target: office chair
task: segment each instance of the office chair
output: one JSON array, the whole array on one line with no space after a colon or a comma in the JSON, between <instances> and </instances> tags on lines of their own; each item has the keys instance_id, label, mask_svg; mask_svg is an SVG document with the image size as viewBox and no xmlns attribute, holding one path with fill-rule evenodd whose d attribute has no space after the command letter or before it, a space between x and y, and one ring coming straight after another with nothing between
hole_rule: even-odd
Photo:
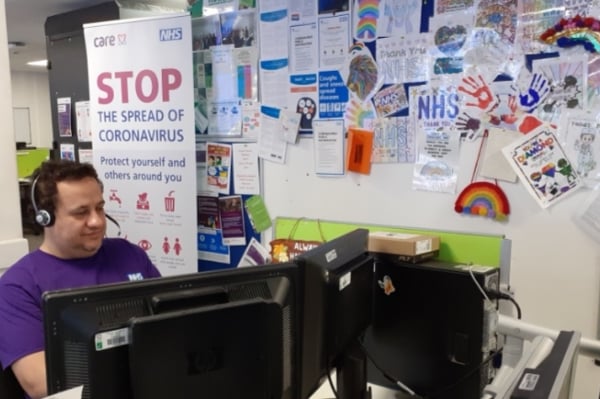
<instances>
[{"instance_id":1,"label":"office chair","mask_svg":"<svg viewBox=\"0 0 600 399\"><path fill-rule=\"evenodd\" d=\"M12 371L12 367L5 370L2 369L2 365L0 363L0 398L5 399L24 399L24 392Z\"/></svg>"}]
</instances>

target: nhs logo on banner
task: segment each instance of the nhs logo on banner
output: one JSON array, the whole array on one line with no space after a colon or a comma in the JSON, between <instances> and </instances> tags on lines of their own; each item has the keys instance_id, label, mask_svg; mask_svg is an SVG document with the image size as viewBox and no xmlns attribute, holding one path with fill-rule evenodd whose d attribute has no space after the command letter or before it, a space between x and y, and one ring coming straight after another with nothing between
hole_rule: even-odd
<instances>
[{"instance_id":1,"label":"nhs logo on banner","mask_svg":"<svg viewBox=\"0 0 600 399\"><path fill-rule=\"evenodd\" d=\"M182 28L172 28L168 29L160 29L159 35L160 37L160 41L169 41L180 40L184 37L183 36Z\"/></svg>"}]
</instances>

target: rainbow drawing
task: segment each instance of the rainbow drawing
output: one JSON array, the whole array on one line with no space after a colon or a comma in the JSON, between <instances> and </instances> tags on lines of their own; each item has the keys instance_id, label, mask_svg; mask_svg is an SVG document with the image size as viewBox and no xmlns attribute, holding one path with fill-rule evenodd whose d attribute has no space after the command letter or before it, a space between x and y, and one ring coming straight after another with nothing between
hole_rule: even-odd
<instances>
[{"instance_id":1,"label":"rainbow drawing","mask_svg":"<svg viewBox=\"0 0 600 399\"><path fill-rule=\"evenodd\" d=\"M505 220L508 216L510 212L509 202L505 194L498 185L488 182L474 182L465 187L458 197L455 203L455 210L457 213L468 214L479 216L483 216L500 221Z\"/></svg>"},{"instance_id":2,"label":"rainbow drawing","mask_svg":"<svg viewBox=\"0 0 600 399\"><path fill-rule=\"evenodd\" d=\"M361 40L367 42L374 41L377 37L377 23L380 14L379 7L380 0L358 0L357 15L357 21L355 37L357 40Z\"/></svg>"}]
</instances>

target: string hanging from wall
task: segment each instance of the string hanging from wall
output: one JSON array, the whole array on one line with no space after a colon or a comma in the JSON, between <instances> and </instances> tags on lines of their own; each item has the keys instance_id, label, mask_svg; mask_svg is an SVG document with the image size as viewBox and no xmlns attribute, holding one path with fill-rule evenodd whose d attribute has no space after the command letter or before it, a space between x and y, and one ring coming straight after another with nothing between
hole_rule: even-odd
<instances>
[{"instance_id":1,"label":"string hanging from wall","mask_svg":"<svg viewBox=\"0 0 600 399\"><path fill-rule=\"evenodd\" d=\"M497 179L493 182L483 181L474 181L478 168L483 147L486 140L489 134L487 128L483 134L472 174L471 181L462 191L456 199L454 208L457 213L487 217L499 221L505 221L510 213L510 207L507 196L498 184Z\"/></svg>"}]
</instances>

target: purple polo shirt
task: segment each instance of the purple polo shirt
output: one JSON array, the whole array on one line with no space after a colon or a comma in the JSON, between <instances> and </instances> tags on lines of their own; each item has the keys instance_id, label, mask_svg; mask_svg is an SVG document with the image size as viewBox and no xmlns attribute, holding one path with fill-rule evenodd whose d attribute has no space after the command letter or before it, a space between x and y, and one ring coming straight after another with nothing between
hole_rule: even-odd
<instances>
[{"instance_id":1,"label":"purple polo shirt","mask_svg":"<svg viewBox=\"0 0 600 399\"><path fill-rule=\"evenodd\" d=\"M44 341L42 303L42 293L48 291L143 279L147 278L160 277L160 273L141 248L121 238L106 238L98 252L93 257L70 260L63 260L38 250L32 252L26 255L9 268L0 278L0 362L5 369L23 356L44 350Z\"/></svg>"}]
</instances>

